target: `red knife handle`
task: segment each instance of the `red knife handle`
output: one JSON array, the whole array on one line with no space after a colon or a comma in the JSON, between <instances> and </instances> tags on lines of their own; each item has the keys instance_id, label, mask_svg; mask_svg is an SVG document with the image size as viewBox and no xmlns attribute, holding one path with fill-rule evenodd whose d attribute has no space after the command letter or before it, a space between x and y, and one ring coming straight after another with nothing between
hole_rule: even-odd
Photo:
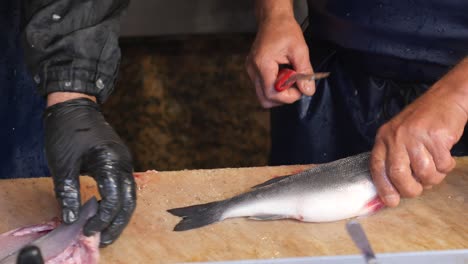
<instances>
[{"instance_id":1,"label":"red knife handle","mask_svg":"<svg viewBox=\"0 0 468 264\"><path fill-rule=\"evenodd\" d=\"M287 82L291 76L292 77L296 72L294 70L287 68L284 68L280 69L274 86L275 90L279 92L283 91L291 87L294 83L294 82L287 83Z\"/></svg>"}]
</instances>

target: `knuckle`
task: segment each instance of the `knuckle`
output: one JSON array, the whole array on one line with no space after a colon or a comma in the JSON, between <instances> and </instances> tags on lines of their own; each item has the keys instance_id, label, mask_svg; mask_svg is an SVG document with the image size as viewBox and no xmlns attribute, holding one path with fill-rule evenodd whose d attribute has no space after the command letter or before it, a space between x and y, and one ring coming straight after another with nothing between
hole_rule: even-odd
<instances>
[{"instance_id":1,"label":"knuckle","mask_svg":"<svg viewBox=\"0 0 468 264\"><path fill-rule=\"evenodd\" d=\"M308 55L309 51L309 49L305 41L295 41L294 40L293 45L291 45L292 50L295 54L303 56L304 55Z\"/></svg>"},{"instance_id":2,"label":"knuckle","mask_svg":"<svg viewBox=\"0 0 468 264\"><path fill-rule=\"evenodd\" d=\"M111 223L117 213L118 213L119 207L114 207L116 208L109 208L105 209L101 208L101 211L99 215L99 220L103 223L107 224Z\"/></svg>"},{"instance_id":3,"label":"knuckle","mask_svg":"<svg viewBox=\"0 0 468 264\"><path fill-rule=\"evenodd\" d=\"M380 181L378 180L375 181L376 188L378 192L380 195L385 197L385 196L393 194L396 194L396 191L393 187L386 179L380 178L381 179Z\"/></svg>"},{"instance_id":4,"label":"knuckle","mask_svg":"<svg viewBox=\"0 0 468 264\"><path fill-rule=\"evenodd\" d=\"M373 176L375 176L381 174L384 170L384 164L382 160L374 158L371 158L370 165L371 166L369 166Z\"/></svg>"},{"instance_id":5,"label":"knuckle","mask_svg":"<svg viewBox=\"0 0 468 264\"><path fill-rule=\"evenodd\" d=\"M398 142L402 142L408 135L408 130L406 126L402 125L398 126L394 126L392 129L393 131L393 135L397 143Z\"/></svg>"},{"instance_id":6,"label":"knuckle","mask_svg":"<svg viewBox=\"0 0 468 264\"><path fill-rule=\"evenodd\" d=\"M417 120L412 120L411 125L406 125L406 123L401 126L403 126L407 128L409 132L415 133L416 134L421 132L422 131L427 131L426 126L427 128L426 122L427 121L423 119L419 119Z\"/></svg>"},{"instance_id":7,"label":"knuckle","mask_svg":"<svg viewBox=\"0 0 468 264\"><path fill-rule=\"evenodd\" d=\"M101 215L105 217L109 217L112 219L120 210L122 205L120 201L119 200L114 203L109 203L106 205L104 205L100 208L102 213Z\"/></svg>"},{"instance_id":8,"label":"knuckle","mask_svg":"<svg viewBox=\"0 0 468 264\"><path fill-rule=\"evenodd\" d=\"M427 162L421 161L421 163L414 172L415 177L423 184L426 185L434 185L440 182L441 180L441 174L436 171L435 166L431 166L431 164L428 160Z\"/></svg>"},{"instance_id":9,"label":"knuckle","mask_svg":"<svg viewBox=\"0 0 468 264\"><path fill-rule=\"evenodd\" d=\"M444 136L446 144L451 146L451 145L455 144L458 140L458 139L460 136L452 134L445 134Z\"/></svg>"},{"instance_id":10,"label":"knuckle","mask_svg":"<svg viewBox=\"0 0 468 264\"><path fill-rule=\"evenodd\" d=\"M408 171L406 167L399 164L395 165L390 165L388 169L388 174L389 174L391 178L400 180L400 179L404 178Z\"/></svg>"},{"instance_id":11,"label":"knuckle","mask_svg":"<svg viewBox=\"0 0 468 264\"><path fill-rule=\"evenodd\" d=\"M434 174L435 173L431 170L427 169L419 169L415 174L416 178L420 180L422 183L427 184L431 184Z\"/></svg>"},{"instance_id":12,"label":"knuckle","mask_svg":"<svg viewBox=\"0 0 468 264\"><path fill-rule=\"evenodd\" d=\"M133 166L132 161L132 157L127 147L123 143L117 142L112 142L99 147L95 152L88 156L93 158L86 163L90 171L99 174L105 172L111 175L115 175L119 174L123 172L127 172L131 173Z\"/></svg>"},{"instance_id":13,"label":"knuckle","mask_svg":"<svg viewBox=\"0 0 468 264\"><path fill-rule=\"evenodd\" d=\"M407 180L409 181L400 181L400 185L399 183L396 188L401 195L402 197L411 198L415 197L421 194L423 189L421 184L412 178Z\"/></svg>"},{"instance_id":14,"label":"knuckle","mask_svg":"<svg viewBox=\"0 0 468 264\"><path fill-rule=\"evenodd\" d=\"M454 168L454 164L451 158L444 158L439 160L438 159L436 166L440 172L448 173L449 172Z\"/></svg>"},{"instance_id":15,"label":"knuckle","mask_svg":"<svg viewBox=\"0 0 468 264\"><path fill-rule=\"evenodd\" d=\"M376 136L376 141L383 141L384 138L387 137L388 134L390 130L390 125L386 124L383 124L378 130Z\"/></svg>"},{"instance_id":16,"label":"knuckle","mask_svg":"<svg viewBox=\"0 0 468 264\"><path fill-rule=\"evenodd\" d=\"M74 209L78 209L80 206L80 204L78 195L69 195L69 193L62 193L60 197L61 205L66 208Z\"/></svg>"},{"instance_id":17,"label":"knuckle","mask_svg":"<svg viewBox=\"0 0 468 264\"><path fill-rule=\"evenodd\" d=\"M376 175L374 179L375 184L378 191L378 193L385 195L390 194L395 192L395 190L392 185L386 178L379 174L380 175Z\"/></svg>"},{"instance_id":18,"label":"knuckle","mask_svg":"<svg viewBox=\"0 0 468 264\"><path fill-rule=\"evenodd\" d=\"M388 125L388 123L382 125L378 128L377 133L378 134L382 134L387 129Z\"/></svg>"},{"instance_id":19,"label":"knuckle","mask_svg":"<svg viewBox=\"0 0 468 264\"><path fill-rule=\"evenodd\" d=\"M451 133L445 128L433 128L435 129L430 129L427 133L429 137L432 141L437 142L441 144L445 147L450 147L458 141L459 136L455 134Z\"/></svg>"},{"instance_id":20,"label":"knuckle","mask_svg":"<svg viewBox=\"0 0 468 264\"><path fill-rule=\"evenodd\" d=\"M429 129L427 132L430 138L435 139L440 139L444 138L447 134L446 135L445 129L432 128L434 129Z\"/></svg>"},{"instance_id":21,"label":"knuckle","mask_svg":"<svg viewBox=\"0 0 468 264\"><path fill-rule=\"evenodd\" d=\"M435 171L433 170L428 162L420 161L421 162L417 165L417 169L414 171L415 175L420 181L425 183L430 180L430 178L434 175Z\"/></svg>"},{"instance_id":22,"label":"knuckle","mask_svg":"<svg viewBox=\"0 0 468 264\"><path fill-rule=\"evenodd\" d=\"M253 65L258 69L262 68L263 63L264 61L264 57L262 56L256 55L258 56L255 56L252 60L252 65Z\"/></svg>"},{"instance_id":23,"label":"knuckle","mask_svg":"<svg viewBox=\"0 0 468 264\"><path fill-rule=\"evenodd\" d=\"M115 157L115 159L120 160L125 160L130 159L130 154L128 149L125 145L121 144L110 144L109 147L108 152L110 157Z\"/></svg>"}]
</instances>

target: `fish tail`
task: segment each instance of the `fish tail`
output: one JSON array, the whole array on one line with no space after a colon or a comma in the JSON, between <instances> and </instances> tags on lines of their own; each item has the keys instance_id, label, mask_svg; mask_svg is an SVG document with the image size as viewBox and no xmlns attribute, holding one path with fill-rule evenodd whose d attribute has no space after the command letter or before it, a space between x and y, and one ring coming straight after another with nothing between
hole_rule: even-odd
<instances>
[{"instance_id":1,"label":"fish tail","mask_svg":"<svg viewBox=\"0 0 468 264\"><path fill-rule=\"evenodd\" d=\"M223 205L223 201L217 201L219 202L214 202L203 204L166 210L170 213L176 216L182 217L182 220L174 227L174 231L184 231L197 228L211 224L221 220L221 217L225 209Z\"/></svg>"}]
</instances>

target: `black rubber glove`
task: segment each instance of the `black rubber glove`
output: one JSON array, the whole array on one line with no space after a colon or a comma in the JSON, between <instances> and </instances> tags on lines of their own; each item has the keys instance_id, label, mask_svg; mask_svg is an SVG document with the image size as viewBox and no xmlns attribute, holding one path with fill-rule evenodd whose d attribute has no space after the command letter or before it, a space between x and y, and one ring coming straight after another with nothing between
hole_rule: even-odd
<instances>
[{"instance_id":1,"label":"black rubber glove","mask_svg":"<svg viewBox=\"0 0 468 264\"><path fill-rule=\"evenodd\" d=\"M21 249L18 256L16 264L43 264L44 262L40 251L38 247L31 245L32 246L27 246Z\"/></svg>"},{"instance_id":2,"label":"black rubber glove","mask_svg":"<svg viewBox=\"0 0 468 264\"><path fill-rule=\"evenodd\" d=\"M62 207L63 222L72 223L78 219L80 204L79 174L88 175L96 180L100 194L102 198L97 214L88 221L84 228L84 234L88 236L101 231L101 246L105 246L114 242L128 223L136 205L136 194L131 155L128 149L113 129L105 120L97 104L89 99L80 98L56 104L47 108L44 115L46 142L46 154L54 182L56 195Z\"/></svg>"}]
</instances>

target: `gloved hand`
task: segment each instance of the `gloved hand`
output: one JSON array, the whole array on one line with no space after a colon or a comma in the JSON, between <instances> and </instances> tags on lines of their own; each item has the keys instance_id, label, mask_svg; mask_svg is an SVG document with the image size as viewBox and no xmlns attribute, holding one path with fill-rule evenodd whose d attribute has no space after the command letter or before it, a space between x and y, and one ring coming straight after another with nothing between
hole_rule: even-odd
<instances>
[{"instance_id":1,"label":"gloved hand","mask_svg":"<svg viewBox=\"0 0 468 264\"><path fill-rule=\"evenodd\" d=\"M38 247L31 245L33 246L27 246L22 249L19 253L16 264L43 264L44 262L40 251Z\"/></svg>"},{"instance_id":2,"label":"gloved hand","mask_svg":"<svg viewBox=\"0 0 468 264\"><path fill-rule=\"evenodd\" d=\"M102 198L97 214L88 221L84 228L84 234L88 236L101 231L101 246L105 246L114 242L128 223L136 205L136 194L131 155L128 149L113 129L105 120L97 104L89 99L79 98L55 104L47 108L44 115L46 154L54 182L56 196L62 207L63 221L68 224L72 223L78 219L80 208L79 174L85 174L93 177L96 181Z\"/></svg>"}]
</instances>

